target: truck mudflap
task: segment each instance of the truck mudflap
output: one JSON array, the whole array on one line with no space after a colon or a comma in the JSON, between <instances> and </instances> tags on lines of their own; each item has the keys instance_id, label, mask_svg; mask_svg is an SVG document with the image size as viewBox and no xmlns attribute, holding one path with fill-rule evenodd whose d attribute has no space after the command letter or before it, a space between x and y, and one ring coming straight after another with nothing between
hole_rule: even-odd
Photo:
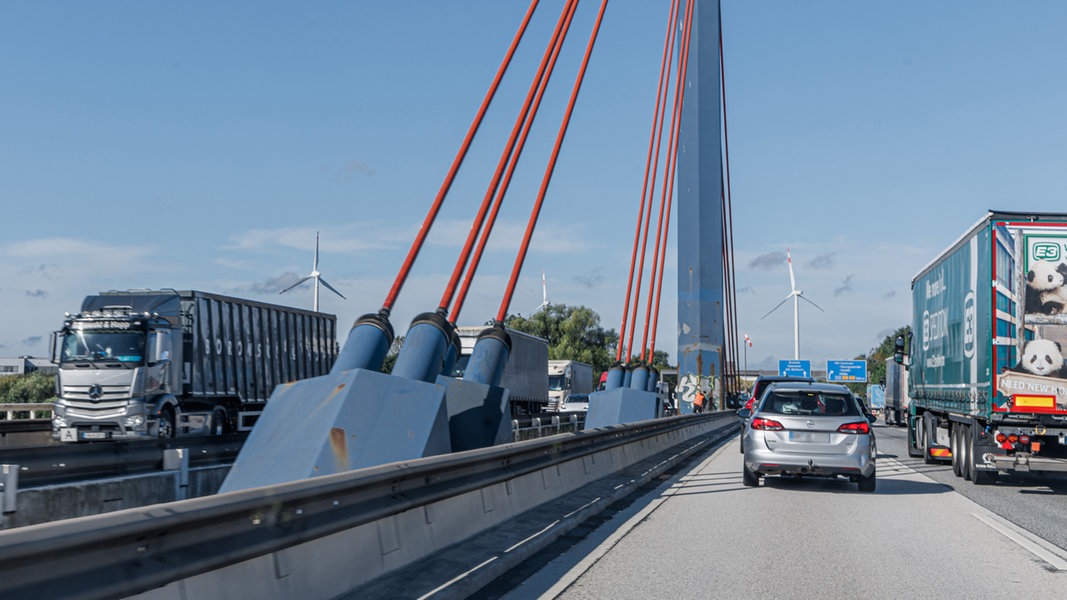
<instances>
[{"instance_id":1,"label":"truck mudflap","mask_svg":"<svg viewBox=\"0 0 1067 600\"><path fill-rule=\"evenodd\" d=\"M983 457L987 465L991 461L997 470L1017 471L1021 472L1038 471L1048 471L1067 472L1067 460L1062 459L1048 458L1019 453L1011 456L987 454ZM977 465L980 469L982 465Z\"/></svg>"}]
</instances>

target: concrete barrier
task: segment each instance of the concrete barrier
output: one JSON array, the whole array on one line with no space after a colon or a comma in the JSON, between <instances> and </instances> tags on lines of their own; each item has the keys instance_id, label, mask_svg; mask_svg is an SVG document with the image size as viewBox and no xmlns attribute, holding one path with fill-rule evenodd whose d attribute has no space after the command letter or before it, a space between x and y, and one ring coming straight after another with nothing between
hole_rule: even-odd
<instances>
[{"instance_id":1,"label":"concrete barrier","mask_svg":"<svg viewBox=\"0 0 1067 600\"><path fill-rule=\"evenodd\" d=\"M0 597L136 597L140 600L236 597L330 599L341 597L417 597L453 580L452 598L465 595L589 516L691 454L737 430L733 412L668 418L404 462L277 485L26 527L0 532ZM569 502L564 523L543 508ZM502 525L526 524L522 534L500 535ZM521 551L510 551L520 541Z\"/></svg>"},{"instance_id":2,"label":"concrete barrier","mask_svg":"<svg viewBox=\"0 0 1067 600\"><path fill-rule=\"evenodd\" d=\"M44 486L17 490L13 508L9 512L9 503L5 503L0 524L1 530L85 516L96 515L126 509L195 498L215 494L230 468L226 465L187 469L184 475L181 469L168 470L150 474L134 475L68 484Z\"/></svg>"}]
</instances>

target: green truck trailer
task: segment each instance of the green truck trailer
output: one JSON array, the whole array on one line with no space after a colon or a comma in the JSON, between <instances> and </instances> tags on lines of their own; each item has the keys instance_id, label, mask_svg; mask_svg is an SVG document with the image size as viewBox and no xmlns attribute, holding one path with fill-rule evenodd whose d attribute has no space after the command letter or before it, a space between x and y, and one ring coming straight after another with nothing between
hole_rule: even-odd
<instances>
[{"instance_id":1,"label":"green truck trailer","mask_svg":"<svg viewBox=\"0 0 1067 600\"><path fill-rule=\"evenodd\" d=\"M898 339L897 358L908 367L909 406L908 411L909 454L931 462L951 460L954 474L979 484L993 483L1001 471L1067 471L1067 368L1064 363L1067 331L1067 214L1029 213L990 211L913 279L913 335L909 345Z\"/></svg>"}]
</instances>

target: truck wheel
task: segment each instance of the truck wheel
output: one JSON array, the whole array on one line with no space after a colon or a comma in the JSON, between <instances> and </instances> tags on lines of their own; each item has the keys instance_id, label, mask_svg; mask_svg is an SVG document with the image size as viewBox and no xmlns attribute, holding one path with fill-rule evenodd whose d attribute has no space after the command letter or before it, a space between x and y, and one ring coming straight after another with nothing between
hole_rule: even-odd
<instances>
[{"instance_id":1,"label":"truck wheel","mask_svg":"<svg viewBox=\"0 0 1067 600\"><path fill-rule=\"evenodd\" d=\"M159 416L157 435L158 439L169 439L175 437L175 417L173 409L169 406L162 409Z\"/></svg>"},{"instance_id":2,"label":"truck wheel","mask_svg":"<svg viewBox=\"0 0 1067 600\"><path fill-rule=\"evenodd\" d=\"M921 441L920 437L921 431L921 427L915 427L916 421L915 419L910 419L906 424L908 432L908 440L907 444L909 457L922 457Z\"/></svg>"},{"instance_id":3,"label":"truck wheel","mask_svg":"<svg viewBox=\"0 0 1067 600\"><path fill-rule=\"evenodd\" d=\"M958 423L952 423L950 434L950 448L952 455L951 463L953 474L958 477L962 477L962 462L961 434L962 425Z\"/></svg>"},{"instance_id":4,"label":"truck wheel","mask_svg":"<svg viewBox=\"0 0 1067 600\"><path fill-rule=\"evenodd\" d=\"M209 424L209 435L214 436L220 436L224 435L229 431L226 411L220 408L213 411Z\"/></svg>"},{"instance_id":5,"label":"truck wheel","mask_svg":"<svg viewBox=\"0 0 1067 600\"><path fill-rule=\"evenodd\" d=\"M759 487L759 476L748 468L747 465L742 465L742 481L744 486L749 487Z\"/></svg>"},{"instance_id":6,"label":"truck wheel","mask_svg":"<svg viewBox=\"0 0 1067 600\"><path fill-rule=\"evenodd\" d=\"M876 471L873 471L868 477L860 476L858 483L858 490L865 493L874 492L876 488Z\"/></svg>"},{"instance_id":7,"label":"truck wheel","mask_svg":"<svg viewBox=\"0 0 1067 600\"><path fill-rule=\"evenodd\" d=\"M935 460L931 456L929 452L930 446L936 443L936 430L933 417L928 413L924 413L921 425L923 434L923 442L922 446L923 454L923 459L925 464L934 464Z\"/></svg>"},{"instance_id":8,"label":"truck wheel","mask_svg":"<svg viewBox=\"0 0 1067 600\"><path fill-rule=\"evenodd\" d=\"M959 439L960 455L959 460L961 473L960 474L963 479L968 481L972 479L972 475L973 471L972 467L973 445L968 443L971 437L971 426L965 425L960 429Z\"/></svg>"}]
</instances>

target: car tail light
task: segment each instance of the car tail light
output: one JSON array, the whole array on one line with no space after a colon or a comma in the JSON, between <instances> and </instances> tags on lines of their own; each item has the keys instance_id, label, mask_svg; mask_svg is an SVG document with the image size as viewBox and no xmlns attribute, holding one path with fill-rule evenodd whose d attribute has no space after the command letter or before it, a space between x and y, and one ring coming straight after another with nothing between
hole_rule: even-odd
<instances>
[{"instance_id":1,"label":"car tail light","mask_svg":"<svg viewBox=\"0 0 1067 600\"><path fill-rule=\"evenodd\" d=\"M840 426L837 431L842 433L857 434L868 434L870 431L869 423L865 421L860 421L862 422L847 423Z\"/></svg>"},{"instance_id":2,"label":"car tail light","mask_svg":"<svg viewBox=\"0 0 1067 600\"><path fill-rule=\"evenodd\" d=\"M745 408L750 410L753 408L755 400L756 400L755 397L751 397L746 403L744 407Z\"/></svg>"},{"instance_id":3,"label":"car tail light","mask_svg":"<svg viewBox=\"0 0 1067 600\"><path fill-rule=\"evenodd\" d=\"M752 421L750 426L754 429L758 430L775 431L779 431L784 429L783 425L777 421L760 417L756 417Z\"/></svg>"}]
</instances>

